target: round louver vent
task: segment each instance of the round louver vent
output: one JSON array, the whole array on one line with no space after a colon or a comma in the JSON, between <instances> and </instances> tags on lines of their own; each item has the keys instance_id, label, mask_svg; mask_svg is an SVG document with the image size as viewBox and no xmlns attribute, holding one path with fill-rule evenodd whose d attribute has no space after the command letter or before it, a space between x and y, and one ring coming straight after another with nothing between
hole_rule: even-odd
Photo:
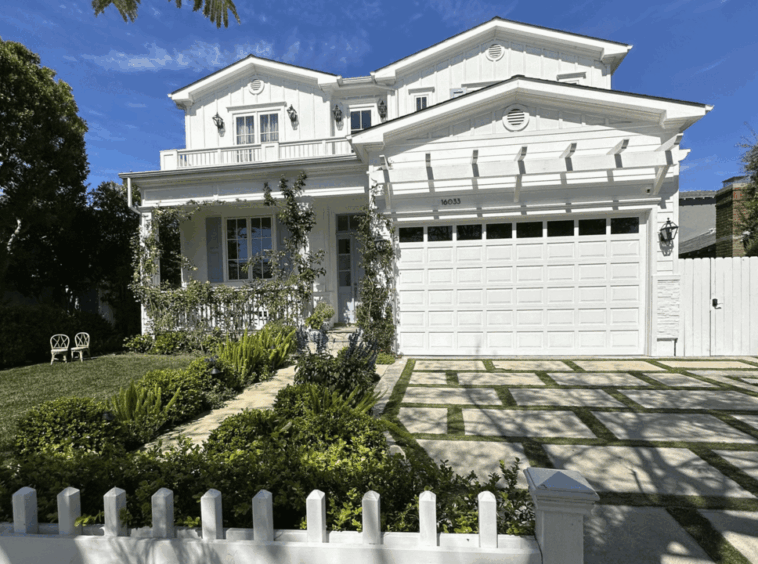
<instances>
[{"instance_id":1,"label":"round louver vent","mask_svg":"<svg viewBox=\"0 0 758 564\"><path fill-rule=\"evenodd\" d=\"M521 106L512 106L504 112L503 118L503 122L506 128L510 131L519 131L524 129L528 123L529 117L527 109Z\"/></svg>"},{"instance_id":2,"label":"round louver vent","mask_svg":"<svg viewBox=\"0 0 758 564\"><path fill-rule=\"evenodd\" d=\"M264 82L258 78L254 78L249 84L250 91L254 94L259 94L263 90L264 86Z\"/></svg>"},{"instance_id":3,"label":"round louver vent","mask_svg":"<svg viewBox=\"0 0 758 564\"><path fill-rule=\"evenodd\" d=\"M502 57L504 53L504 49L501 45L497 44L493 44L488 48L487 53L487 58L493 61L497 61Z\"/></svg>"}]
</instances>

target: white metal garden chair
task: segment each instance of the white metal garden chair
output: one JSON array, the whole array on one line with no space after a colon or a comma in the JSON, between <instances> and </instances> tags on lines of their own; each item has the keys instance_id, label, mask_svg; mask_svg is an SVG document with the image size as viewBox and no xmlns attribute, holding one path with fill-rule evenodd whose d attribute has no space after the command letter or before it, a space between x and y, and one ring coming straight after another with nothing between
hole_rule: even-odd
<instances>
[{"instance_id":1,"label":"white metal garden chair","mask_svg":"<svg viewBox=\"0 0 758 564\"><path fill-rule=\"evenodd\" d=\"M78 352L78 354L80 359L83 363L83 353L86 352L91 359L90 344L90 337L88 333L80 332L75 335L75 346L71 350L72 362Z\"/></svg>"},{"instance_id":2,"label":"white metal garden chair","mask_svg":"<svg viewBox=\"0 0 758 564\"><path fill-rule=\"evenodd\" d=\"M68 362L68 356L70 340L68 336L63 334L57 334L52 336L50 341L51 345L51 366L56 359L56 355L62 354L64 362Z\"/></svg>"}]
</instances>

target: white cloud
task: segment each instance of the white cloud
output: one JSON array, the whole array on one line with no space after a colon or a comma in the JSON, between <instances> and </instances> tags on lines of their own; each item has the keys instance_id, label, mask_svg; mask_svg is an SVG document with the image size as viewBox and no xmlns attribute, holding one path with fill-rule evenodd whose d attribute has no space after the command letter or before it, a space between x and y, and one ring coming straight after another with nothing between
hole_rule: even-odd
<instances>
[{"instance_id":1,"label":"white cloud","mask_svg":"<svg viewBox=\"0 0 758 564\"><path fill-rule=\"evenodd\" d=\"M728 57L724 57L718 61L699 70L694 73L696 75L710 70L718 66L725 61Z\"/></svg>"},{"instance_id":2,"label":"white cloud","mask_svg":"<svg viewBox=\"0 0 758 564\"><path fill-rule=\"evenodd\" d=\"M175 49L170 52L154 43L144 45L148 52L142 53L130 54L112 50L106 55L82 55L82 57L106 69L127 72L132 72L166 70L183 70L188 68L196 70L210 70L226 66L244 57L251 53L259 56L271 58L273 54L273 44L262 40L254 44L244 44L235 46L234 51L222 50L218 43L212 44L198 41L190 48L180 51Z\"/></svg>"},{"instance_id":3,"label":"white cloud","mask_svg":"<svg viewBox=\"0 0 758 564\"><path fill-rule=\"evenodd\" d=\"M102 117L106 117L105 116L104 114L91 109L88 109L87 112L96 116Z\"/></svg>"},{"instance_id":4,"label":"white cloud","mask_svg":"<svg viewBox=\"0 0 758 564\"><path fill-rule=\"evenodd\" d=\"M146 104L137 103L127 102L126 106L133 108L143 108L147 107Z\"/></svg>"},{"instance_id":5,"label":"white cloud","mask_svg":"<svg viewBox=\"0 0 758 564\"><path fill-rule=\"evenodd\" d=\"M71 56L63 55L63 58L66 60L74 62L77 62L77 60L76 58Z\"/></svg>"}]
</instances>

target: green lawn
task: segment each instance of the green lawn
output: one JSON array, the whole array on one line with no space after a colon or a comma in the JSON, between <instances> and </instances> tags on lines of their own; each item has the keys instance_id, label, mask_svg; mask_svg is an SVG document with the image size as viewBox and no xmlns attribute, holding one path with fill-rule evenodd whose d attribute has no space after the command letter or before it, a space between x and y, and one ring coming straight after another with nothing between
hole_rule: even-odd
<instances>
[{"instance_id":1,"label":"green lawn","mask_svg":"<svg viewBox=\"0 0 758 564\"><path fill-rule=\"evenodd\" d=\"M78 396L105 399L117 392L119 388L126 385L132 380L140 377L150 370L169 368L184 368L198 356L188 355L165 356L136 354L107 355L69 363L55 362L52 366L48 363L21 367L0 371L0 438L9 438L14 431L14 422L29 409L44 402L66 396Z\"/></svg>"}]
</instances>

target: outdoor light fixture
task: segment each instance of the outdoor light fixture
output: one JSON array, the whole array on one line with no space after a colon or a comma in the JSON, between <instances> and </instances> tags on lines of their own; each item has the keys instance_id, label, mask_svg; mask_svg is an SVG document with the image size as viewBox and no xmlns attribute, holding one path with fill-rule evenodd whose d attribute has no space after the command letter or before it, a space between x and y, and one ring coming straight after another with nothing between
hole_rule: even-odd
<instances>
[{"instance_id":1,"label":"outdoor light fixture","mask_svg":"<svg viewBox=\"0 0 758 564\"><path fill-rule=\"evenodd\" d=\"M379 250L383 250L387 248L391 245L390 241L384 239L382 236L378 235L374 237L374 241L375 245Z\"/></svg>"},{"instance_id":2,"label":"outdoor light fixture","mask_svg":"<svg viewBox=\"0 0 758 564\"><path fill-rule=\"evenodd\" d=\"M222 371L216 367L214 366L215 367L211 370L210 374L215 377L223 373L222 372Z\"/></svg>"},{"instance_id":3,"label":"outdoor light fixture","mask_svg":"<svg viewBox=\"0 0 758 564\"><path fill-rule=\"evenodd\" d=\"M217 112L216 114L212 119L214 123L219 130L224 128L224 123L223 119Z\"/></svg>"},{"instance_id":4,"label":"outdoor light fixture","mask_svg":"<svg viewBox=\"0 0 758 564\"><path fill-rule=\"evenodd\" d=\"M669 244L672 243L675 237L679 227L668 218L666 222L660 230L659 234L661 242Z\"/></svg>"},{"instance_id":5,"label":"outdoor light fixture","mask_svg":"<svg viewBox=\"0 0 758 564\"><path fill-rule=\"evenodd\" d=\"M286 110L293 125L298 119L298 115L296 111L292 105Z\"/></svg>"},{"instance_id":6,"label":"outdoor light fixture","mask_svg":"<svg viewBox=\"0 0 758 564\"><path fill-rule=\"evenodd\" d=\"M385 102L381 99L378 104L378 112L380 116L381 119L385 119L387 115L387 108Z\"/></svg>"},{"instance_id":7,"label":"outdoor light fixture","mask_svg":"<svg viewBox=\"0 0 758 564\"><path fill-rule=\"evenodd\" d=\"M341 109L335 103L335 106L333 110L333 115L335 119L335 120L338 124L342 122L343 116Z\"/></svg>"},{"instance_id":8,"label":"outdoor light fixture","mask_svg":"<svg viewBox=\"0 0 758 564\"><path fill-rule=\"evenodd\" d=\"M111 422L115 419L114 415L110 412L109 411L105 411L102 415L102 419L106 422Z\"/></svg>"}]
</instances>

